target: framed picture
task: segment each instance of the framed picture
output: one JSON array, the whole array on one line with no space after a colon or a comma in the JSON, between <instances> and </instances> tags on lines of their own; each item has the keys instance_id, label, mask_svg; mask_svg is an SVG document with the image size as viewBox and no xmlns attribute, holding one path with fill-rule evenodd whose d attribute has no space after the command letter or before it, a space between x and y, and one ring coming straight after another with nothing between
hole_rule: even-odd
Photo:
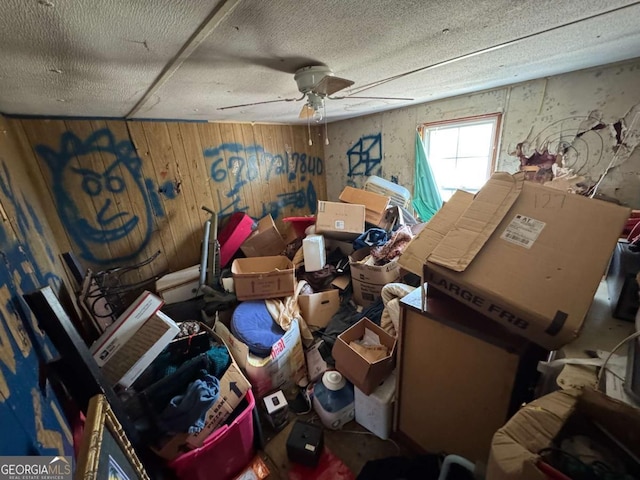
<instances>
[{"instance_id":1,"label":"framed picture","mask_svg":"<svg viewBox=\"0 0 640 480\"><path fill-rule=\"evenodd\" d=\"M131 480L148 480L149 478L128 439L124 431L113 412L105 396L100 394L91 398L88 410L74 478L77 480L84 479Z\"/></svg>"}]
</instances>

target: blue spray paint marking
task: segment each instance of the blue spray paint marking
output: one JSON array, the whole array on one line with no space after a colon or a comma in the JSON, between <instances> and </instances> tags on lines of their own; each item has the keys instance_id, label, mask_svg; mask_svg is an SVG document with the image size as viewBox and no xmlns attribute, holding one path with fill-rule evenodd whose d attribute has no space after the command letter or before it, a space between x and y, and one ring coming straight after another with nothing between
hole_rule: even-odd
<instances>
[{"instance_id":1,"label":"blue spray paint marking","mask_svg":"<svg viewBox=\"0 0 640 480\"><path fill-rule=\"evenodd\" d=\"M158 192L162 194L169 199L174 199L178 196L180 184L173 181L169 180L164 183L158 188Z\"/></svg>"},{"instance_id":2,"label":"blue spray paint marking","mask_svg":"<svg viewBox=\"0 0 640 480\"><path fill-rule=\"evenodd\" d=\"M397 184L399 184L399 177L395 175L391 175L391 182Z\"/></svg>"},{"instance_id":3,"label":"blue spray paint marking","mask_svg":"<svg viewBox=\"0 0 640 480\"><path fill-rule=\"evenodd\" d=\"M94 132L83 141L70 131L61 134L59 151L44 145L35 146L35 150L49 167L52 175L52 186L58 214L66 230L79 249L81 257L93 263L106 264L134 259L145 247L149 241L153 226L153 216L164 216L159 199L151 194L153 182L143 178L140 160L131 141L127 139L118 142L111 131L106 128ZM142 242L127 254L115 258L99 256L92 251L93 246L123 242L139 226L144 233ZM77 158L101 151L103 158L111 158L111 163L102 171L96 171L78 164ZM79 209L78 200L72 198L71 193L80 190L85 194L87 203L96 200L97 210L96 215L89 218ZM130 203L144 205L141 212L120 211L117 205ZM127 190L125 179L117 169L122 167L122 175L129 175L137 187L136 191ZM131 246L127 243L120 251L131 250ZM105 193L116 198L115 203ZM133 196L138 196L140 200L136 202Z\"/></svg>"},{"instance_id":4,"label":"blue spray paint marking","mask_svg":"<svg viewBox=\"0 0 640 480\"><path fill-rule=\"evenodd\" d=\"M205 149L203 153L206 158L212 159L210 170L210 176L217 184L231 179L231 189L223 195L232 202L221 202L222 208L220 214L221 218L237 211L247 211L248 207L242 203L240 193L245 185L260 178L260 167L264 173L266 183L273 178L284 176L290 184L295 181L306 182L308 177L323 174L323 162L321 158L297 152L278 154L273 154L267 151L260 145L251 145L246 147L239 143L225 143L218 146ZM317 197L314 187L309 180L308 188L293 192L289 192L278 195L277 200L263 203L263 216L269 213L275 218L280 216L284 208L289 207L300 209L308 208L311 212L315 214ZM223 198L218 194L219 200Z\"/></svg>"},{"instance_id":5,"label":"blue spray paint marking","mask_svg":"<svg viewBox=\"0 0 640 480\"><path fill-rule=\"evenodd\" d=\"M0 328L6 341L0 337L0 345L9 361L0 362L0 371L6 382L9 392L0 405L12 414L3 418L3 428L9 434L0 436L0 452L18 455L71 455L74 449L65 436L61 434L62 451L52 446L41 445L36 424L43 429L60 433L61 427L55 414L52 410L51 403L61 412L51 386L47 383L42 391L38 389L39 379L39 362L50 360L55 351L53 346L34 324L29 309L21 294L33 291L44 285L49 285L58 292L62 281L53 273L44 271L37 263L30 239L37 235L43 235L44 230L33 208L24 195L16 195L8 168L3 161L0 173L0 188L15 212L16 226L15 235L11 234L9 222L0 223L0 287L9 297L0 312ZM51 257L49 249L46 254ZM11 335L12 330L18 334Z\"/></svg>"},{"instance_id":6,"label":"blue spray paint marking","mask_svg":"<svg viewBox=\"0 0 640 480\"><path fill-rule=\"evenodd\" d=\"M375 175L380 175L382 170L381 162L382 156L381 133L373 135L362 136L347 152L349 166L349 170L347 174L349 178L349 183L355 186L355 177Z\"/></svg>"},{"instance_id":7,"label":"blue spray paint marking","mask_svg":"<svg viewBox=\"0 0 640 480\"><path fill-rule=\"evenodd\" d=\"M270 213L273 218L277 218L282 210L283 209L290 206L299 209L309 207L312 214L316 214L317 196L313 183L309 180L306 190L303 188L297 191L277 195L277 200L263 204L262 217Z\"/></svg>"}]
</instances>

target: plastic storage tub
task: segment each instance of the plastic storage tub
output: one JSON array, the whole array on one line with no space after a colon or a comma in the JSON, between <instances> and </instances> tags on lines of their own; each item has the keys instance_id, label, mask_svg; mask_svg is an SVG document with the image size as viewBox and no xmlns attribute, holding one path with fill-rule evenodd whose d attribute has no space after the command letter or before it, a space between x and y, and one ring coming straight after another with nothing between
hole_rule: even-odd
<instances>
[{"instance_id":1,"label":"plastic storage tub","mask_svg":"<svg viewBox=\"0 0 640 480\"><path fill-rule=\"evenodd\" d=\"M254 432L252 412L255 406L255 400L251 390L248 390L246 395L237 408L240 413L228 423L215 430L205 441L202 447L188 452L178 457L169 464L170 468L175 472L178 479L183 480L221 480L230 479L237 475L250 461L254 455Z\"/></svg>"}]
</instances>

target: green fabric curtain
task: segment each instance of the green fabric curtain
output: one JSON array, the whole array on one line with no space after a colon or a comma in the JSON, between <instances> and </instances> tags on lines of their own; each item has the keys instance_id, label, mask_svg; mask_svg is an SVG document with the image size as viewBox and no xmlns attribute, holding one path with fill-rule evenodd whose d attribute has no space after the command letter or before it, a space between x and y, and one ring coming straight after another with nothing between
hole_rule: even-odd
<instances>
[{"instance_id":1,"label":"green fabric curtain","mask_svg":"<svg viewBox=\"0 0 640 480\"><path fill-rule=\"evenodd\" d=\"M422 221L427 222L439 210L443 203L432 171L424 148L420 134L416 130L415 147L415 174L413 199L412 204Z\"/></svg>"}]
</instances>

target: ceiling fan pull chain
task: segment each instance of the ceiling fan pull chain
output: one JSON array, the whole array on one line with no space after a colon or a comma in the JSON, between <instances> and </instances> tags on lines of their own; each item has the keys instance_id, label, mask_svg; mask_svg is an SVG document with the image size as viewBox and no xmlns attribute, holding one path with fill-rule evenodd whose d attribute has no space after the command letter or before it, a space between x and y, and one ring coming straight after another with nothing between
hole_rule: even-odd
<instances>
[{"instance_id":1,"label":"ceiling fan pull chain","mask_svg":"<svg viewBox=\"0 0 640 480\"><path fill-rule=\"evenodd\" d=\"M308 135L308 142L309 146L312 146L313 144L311 137L310 124L310 117L307 117Z\"/></svg>"},{"instance_id":2,"label":"ceiling fan pull chain","mask_svg":"<svg viewBox=\"0 0 640 480\"><path fill-rule=\"evenodd\" d=\"M327 123L326 108L326 104L323 103L324 128L325 144L325 145L329 145L328 132Z\"/></svg>"}]
</instances>

